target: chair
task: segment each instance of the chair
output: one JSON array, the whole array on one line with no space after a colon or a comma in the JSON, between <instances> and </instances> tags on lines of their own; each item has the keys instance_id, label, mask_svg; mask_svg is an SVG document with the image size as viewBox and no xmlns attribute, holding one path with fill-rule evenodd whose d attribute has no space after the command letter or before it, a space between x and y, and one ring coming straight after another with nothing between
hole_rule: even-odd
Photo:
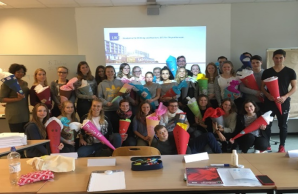
<instances>
[{"instance_id":1,"label":"chair","mask_svg":"<svg viewBox=\"0 0 298 194\"><path fill-rule=\"evenodd\" d=\"M113 152L112 156L144 156L157 155L161 155L158 149L154 148L155 147L145 146L123 146L125 147L120 147L115 149Z\"/></svg>"}]
</instances>

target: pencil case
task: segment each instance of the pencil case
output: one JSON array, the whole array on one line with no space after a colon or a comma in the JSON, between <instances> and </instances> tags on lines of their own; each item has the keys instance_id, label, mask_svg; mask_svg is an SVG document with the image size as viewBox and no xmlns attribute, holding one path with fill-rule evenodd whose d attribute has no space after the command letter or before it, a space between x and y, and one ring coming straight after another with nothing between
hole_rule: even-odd
<instances>
[{"instance_id":1,"label":"pencil case","mask_svg":"<svg viewBox=\"0 0 298 194\"><path fill-rule=\"evenodd\" d=\"M131 170L136 171L142 171L153 170L162 169L163 167L162 160L159 159L162 157L158 156L149 156L147 157L132 157L131 160L132 162L131 166Z\"/></svg>"}]
</instances>

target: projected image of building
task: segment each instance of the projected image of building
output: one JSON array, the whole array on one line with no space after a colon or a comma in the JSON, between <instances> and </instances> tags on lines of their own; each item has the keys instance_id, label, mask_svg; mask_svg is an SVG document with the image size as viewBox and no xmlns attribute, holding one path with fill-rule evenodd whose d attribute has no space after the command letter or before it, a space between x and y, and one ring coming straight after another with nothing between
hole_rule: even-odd
<instances>
[{"instance_id":1,"label":"projected image of building","mask_svg":"<svg viewBox=\"0 0 298 194\"><path fill-rule=\"evenodd\" d=\"M105 40L105 47L106 63L120 63L127 62L126 49L126 47L122 45L109 41Z\"/></svg>"},{"instance_id":2,"label":"projected image of building","mask_svg":"<svg viewBox=\"0 0 298 194\"><path fill-rule=\"evenodd\" d=\"M127 55L127 62L130 63L157 63L157 61L153 60L155 59L149 57L149 53L144 52L139 50L135 50L132 52L128 52Z\"/></svg>"}]
</instances>

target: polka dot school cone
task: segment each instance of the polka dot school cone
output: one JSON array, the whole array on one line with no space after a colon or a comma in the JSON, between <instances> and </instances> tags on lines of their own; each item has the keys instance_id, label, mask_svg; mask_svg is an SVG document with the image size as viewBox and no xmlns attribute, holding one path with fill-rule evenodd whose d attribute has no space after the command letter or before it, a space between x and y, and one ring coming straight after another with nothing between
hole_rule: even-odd
<instances>
[{"instance_id":1,"label":"polka dot school cone","mask_svg":"<svg viewBox=\"0 0 298 194\"><path fill-rule=\"evenodd\" d=\"M238 71L237 74L237 76L246 87L251 89L253 90L260 91L260 89L257 84L255 77L252 70L244 69L242 71ZM262 102L265 100L261 97L259 97L259 100Z\"/></svg>"},{"instance_id":2,"label":"polka dot school cone","mask_svg":"<svg viewBox=\"0 0 298 194\"><path fill-rule=\"evenodd\" d=\"M175 77L177 70L177 62L175 57L171 56L170 55L166 61L167 66L170 70L174 77Z\"/></svg>"},{"instance_id":3,"label":"polka dot school cone","mask_svg":"<svg viewBox=\"0 0 298 194\"><path fill-rule=\"evenodd\" d=\"M244 135L259 129L262 124L264 125L268 125L269 123L273 121L273 117L270 116L272 112L273 111L269 111L265 113L259 117L253 122L238 134L234 137L230 139L233 139L234 140Z\"/></svg>"},{"instance_id":4,"label":"polka dot school cone","mask_svg":"<svg viewBox=\"0 0 298 194\"><path fill-rule=\"evenodd\" d=\"M46 100L45 104L48 105L52 105L51 98L51 94L49 86L45 86L44 88L41 84L38 84L34 89L40 101L44 100L44 99Z\"/></svg>"},{"instance_id":5,"label":"polka dot school cone","mask_svg":"<svg viewBox=\"0 0 298 194\"><path fill-rule=\"evenodd\" d=\"M130 125L131 121L130 119L120 119L119 122L119 134L121 135L122 139L126 136L127 131ZM122 140L121 144L123 142Z\"/></svg>"},{"instance_id":6,"label":"polka dot school cone","mask_svg":"<svg viewBox=\"0 0 298 194\"><path fill-rule=\"evenodd\" d=\"M61 131L63 127L63 125L61 121L57 118L55 117L51 117L45 124L46 129L48 138L50 139L50 145L51 153L58 153L61 151L58 148L58 147L60 143Z\"/></svg>"},{"instance_id":7,"label":"polka dot school cone","mask_svg":"<svg viewBox=\"0 0 298 194\"><path fill-rule=\"evenodd\" d=\"M149 137L153 137L155 134L154 130L155 126L159 124L160 121L156 115L156 113L153 113L149 115L146 118L147 134Z\"/></svg>"},{"instance_id":8,"label":"polka dot school cone","mask_svg":"<svg viewBox=\"0 0 298 194\"><path fill-rule=\"evenodd\" d=\"M278 77L274 76L269 78L268 78L264 80L264 82L266 86L269 91L269 93L273 96L275 100L279 98L280 98L279 86L278 81ZM282 108L280 103L275 103L277 107L281 114L282 114Z\"/></svg>"},{"instance_id":9,"label":"polka dot school cone","mask_svg":"<svg viewBox=\"0 0 298 194\"><path fill-rule=\"evenodd\" d=\"M15 75L12 74L8 72L3 72L1 68L0 69L0 80L11 89L16 92L22 94L23 94L23 92L15 76Z\"/></svg>"},{"instance_id":10,"label":"polka dot school cone","mask_svg":"<svg viewBox=\"0 0 298 194\"><path fill-rule=\"evenodd\" d=\"M105 137L94 125L90 120L84 120L82 127L82 129L92 134L93 136L94 137L109 147L113 150L115 150L115 148Z\"/></svg>"},{"instance_id":11,"label":"polka dot school cone","mask_svg":"<svg viewBox=\"0 0 298 194\"><path fill-rule=\"evenodd\" d=\"M23 175L21 175L20 179L19 179L17 184L20 186L27 184L28 184L40 181L44 181L49 180L54 178L54 173L49 170L43 170L41 171L37 171L33 172Z\"/></svg>"},{"instance_id":12,"label":"polka dot school cone","mask_svg":"<svg viewBox=\"0 0 298 194\"><path fill-rule=\"evenodd\" d=\"M186 154L188 144L190 136L188 132L186 131L187 125L183 123L177 123L177 124L173 130L173 133L177 150L178 154Z\"/></svg>"}]
</instances>

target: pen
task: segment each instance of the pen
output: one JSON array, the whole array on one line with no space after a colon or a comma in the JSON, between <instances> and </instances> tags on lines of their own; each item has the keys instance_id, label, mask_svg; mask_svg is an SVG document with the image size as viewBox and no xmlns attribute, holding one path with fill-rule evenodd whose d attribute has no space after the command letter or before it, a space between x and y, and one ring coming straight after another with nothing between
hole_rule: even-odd
<instances>
[{"instance_id":1,"label":"pen","mask_svg":"<svg viewBox=\"0 0 298 194\"><path fill-rule=\"evenodd\" d=\"M210 164L210 166L215 167L230 167L230 164Z\"/></svg>"}]
</instances>

